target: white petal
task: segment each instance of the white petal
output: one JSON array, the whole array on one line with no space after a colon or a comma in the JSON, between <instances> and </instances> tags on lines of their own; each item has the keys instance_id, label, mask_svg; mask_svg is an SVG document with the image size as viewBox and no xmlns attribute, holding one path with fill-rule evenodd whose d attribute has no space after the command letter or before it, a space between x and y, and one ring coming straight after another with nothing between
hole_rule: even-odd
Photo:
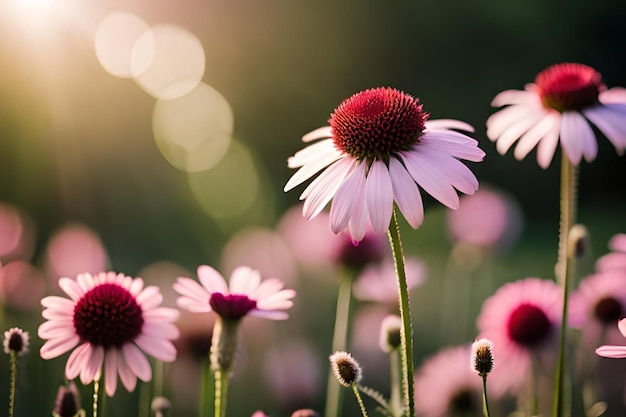
<instances>
[{"instance_id":1,"label":"white petal","mask_svg":"<svg viewBox=\"0 0 626 417\"><path fill-rule=\"evenodd\" d=\"M298 151L292 156L287 159L287 166L290 168L298 168L315 161L326 155L337 150L332 139L327 139L308 146Z\"/></svg>"},{"instance_id":2,"label":"white petal","mask_svg":"<svg viewBox=\"0 0 626 417\"><path fill-rule=\"evenodd\" d=\"M307 219L311 219L319 214L334 196L337 190L347 176L358 162L352 158L343 158L331 165L309 184L300 197L301 200L305 199L303 207L303 217Z\"/></svg>"},{"instance_id":3,"label":"white petal","mask_svg":"<svg viewBox=\"0 0 626 417\"><path fill-rule=\"evenodd\" d=\"M580 113L573 111L562 112L560 134L560 139L561 145L569 160L575 165L579 164L584 153L586 158L589 161L594 159L597 153L597 144L595 136L589 124Z\"/></svg>"},{"instance_id":4,"label":"white petal","mask_svg":"<svg viewBox=\"0 0 626 417\"><path fill-rule=\"evenodd\" d=\"M329 126L325 126L316 129L306 134L302 137L302 141L305 142L309 142L318 139L332 137L332 128Z\"/></svg>"},{"instance_id":5,"label":"white petal","mask_svg":"<svg viewBox=\"0 0 626 417\"><path fill-rule=\"evenodd\" d=\"M545 136L553 127L553 126L558 120L560 116L557 112L548 112L537 124L526 132L520 139L514 151L514 155L517 160L523 160L528 154Z\"/></svg>"},{"instance_id":6,"label":"white petal","mask_svg":"<svg viewBox=\"0 0 626 417\"><path fill-rule=\"evenodd\" d=\"M374 161L371 166L366 181L366 202L370 220L373 230L377 233L383 233L389 228L394 202L392 184L388 169L384 162L380 161Z\"/></svg>"},{"instance_id":7,"label":"white petal","mask_svg":"<svg viewBox=\"0 0 626 417\"><path fill-rule=\"evenodd\" d=\"M454 129L466 131L470 132L474 132L474 128L469 124L458 120L450 119L438 119L436 120L430 120L425 122L425 130L430 131L446 131L449 129Z\"/></svg>"},{"instance_id":8,"label":"white petal","mask_svg":"<svg viewBox=\"0 0 626 417\"><path fill-rule=\"evenodd\" d=\"M546 115L545 109L537 109L536 112L529 113L523 118L513 123L505 130L502 133L497 139L496 146L497 151L501 154L505 154L512 145L512 144L537 123Z\"/></svg>"},{"instance_id":9,"label":"white petal","mask_svg":"<svg viewBox=\"0 0 626 417\"><path fill-rule=\"evenodd\" d=\"M424 216L424 210L421 195L416 183L406 170L400 161L392 157L389 162L389 170L392 183L394 198L400 210L407 221L413 228L417 228L422 224Z\"/></svg>"},{"instance_id":10,"label":"white petal","mask_svg":"<svg viewBox=\"0 0 626 417\"><path fill-rule=\"evenodd\" d=\"M307 163L300 168L296 172L289 180L285 186L283 191L287 192L310 178L326 167L342 157L342 153L333 148L328 149L327 153L320 155L314 160Z\"/></svg>"},{"instance_id":11,"label":"white petal","mask_svg":"<svg viewBox=\"0 0 626 417\"><path fill-rule=\"evenodd\" d=\"M353 205L355 205L354 198L359 195L364 196L365 174L365 163L359 163L356 167L346 178L336 192L331 208L330 214L331 220L331 229L336 235L347 227L351 217L354 213ZM361 201L361 206L365 205L364 201ZM360 207L364 211L365 207Z\"/></svg>"},{"instance_id":12,"label":"white petal","mask_svg":"<svg viewBox=\"0 0 626 417\"><path fill-rule=\"evenodd\" d=\"M538 104L524 105L513 105L497 112L490 116L487 121L487 136L492 141L496 141L509 127L526 118L531 114L535 114L539 111L545 111L541 104L537 103Z\"/></svg>"},{"instance_id":13,"label":"white petal","mask_svg":"<svg viewBox=\"0 0 626 417\"><path fill-rule=\"evenodd\" d=\"M505 90L498 94L494 98L491 103L491 107L499 107L507 105L520 104L526 104L535 102L537 99L536 93L523 90Z\"/></svg>"},{"instance_id":14,"label":"white petal","mask_svg":"<svg viewBox=\"0 0 626 417\"><path fill-rule=\"evenodd\" d=\"M468 160L474 162L479 162L484 159L485 153L482 149L478 148L478 142L475 140L468 137L466 142L461 142L449 134L454 132L431 132L423 135L420 139L420 144L425 146L428 145L428 148L443 152L453 157Z\"/></svg>"},{"instance_id":15,"label":"white petal","mask_svg":"<svg viewBox=\"0 0 626 417\"><path fill-rule=\"evenodd\" d=\"M238 294L247 295L255 291L261 281L261 277L260 272L244 265L236 268L233 272L230 279L230 294Z\"/></svg>"},{"instance_id":16,"label":"white petal","mask_svg":"<svg viewBox=\"0 0 626 417\"><path fill-rule=\"evenodd\" d=\"M559 136L561 120L560 114L557 120L556 118L552 127L544 137L539 143L537 147L537 161L540 166L545 169L549 166L552 160L558 144L559 140Z\"/></svg>"}]
</instances>

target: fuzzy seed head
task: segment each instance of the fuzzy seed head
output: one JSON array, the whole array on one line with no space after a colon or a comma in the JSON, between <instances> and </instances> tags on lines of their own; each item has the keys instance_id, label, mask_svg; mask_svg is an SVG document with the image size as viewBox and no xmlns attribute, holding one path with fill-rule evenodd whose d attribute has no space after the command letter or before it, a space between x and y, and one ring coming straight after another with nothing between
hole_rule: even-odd
<instances>
[{"instance_id":1,"label":"fuzzy seed head","mask_svg":"<svg viewBox=\"0 0 626 417\"><path fill-rule=\"evenodd\" d=\"M9 354L13 353L20 356L24 355L28 349L29 343L29 333L17 327L15 327L4 332L3 348L5 353Z\"/></svg>"},{"instance_id":2,"label":"fuzzy seed head","mask_svg":"<svg viewBox=\"0 0 626 417\"><path fill-rule=\"evenodd\" d=\"M472 367L480 376L484 376L491 372L494 367L494 363L492 351L493 351L493 345L491 341L485 338L477 340L472 344L472 352L471 363Z\"/></svg>"},{"instance_id":3,"label":"fuzzy seed head","mask_svg":"<svg viewBox=\"0 0 626 417\"><path fill-rule=\"evenodd\" d=\"M338 351L329 357L333 373L341 385L346 387L350 387L360 381L362 377L362 371L360 366L356 360L348 353L344 351Z\"/></svg>"}]
</instances>

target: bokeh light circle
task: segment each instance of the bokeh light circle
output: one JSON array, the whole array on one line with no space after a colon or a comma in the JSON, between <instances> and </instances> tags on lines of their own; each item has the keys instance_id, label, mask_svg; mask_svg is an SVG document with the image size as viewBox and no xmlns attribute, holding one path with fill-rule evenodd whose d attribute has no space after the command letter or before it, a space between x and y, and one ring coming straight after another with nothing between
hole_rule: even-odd
<instances>
[{"instance_id":1,"label":"bokeh light circle","mask_svg":"<svg viewBox=\"0 0 626 417\"><path fill-rule=\"evenodd\" d=\"M132 76L131 67L131 59L133 48L140 37L150 29L148 24L132 13L119 11L108 14L99 25L96 31L94 44L97 58L104 69L112 75L123 78L129 78Z\"/></svg>"},{"instance_id":2,"label":"bokeh light circle","mask_svg":"<svg viewBox=\"0 0 626 417\"><path fill-rule=\"evenodd\" d=\"M205 54L201 43L197 37L188 31L178 26L170 24L156 25L141 35L134 44L131 56L131 71L134 79L141 88L153 97L166 100L179 97L192 91L200 82L204 74L205 66Z\"/></svg>"},{"instance_id":3,"label":"bokeh light circle","mask_svg":"<svg viewBox=\"0 0 626 417\"><path fill-rule=\"evenodd\" d=\"M183 171L194 172L206 170L215 166L225 155L231 142L234 126L234 118L232 110L226 99L214 88L204 83L200 83L189 93L177 98L169 100L158 100L154 108L152 123L154 137L158 148L165 159L173 166Z\"/></svg>"},{"instance_id":4,"label":"bokeh light circle","mask_svg":"<svg viewBox=\"0 0 626 417\"><path fill-rule=\"evenodd\" d=\"M200 172L188 174L188 180L193 194L200 205L209 216L215 219L233 219L241 216L251 209L255 203L259 192L260 184L256 166L249 150L242 144L233 140L224 158L212 169Z\"/></svg>"}]
</instances>

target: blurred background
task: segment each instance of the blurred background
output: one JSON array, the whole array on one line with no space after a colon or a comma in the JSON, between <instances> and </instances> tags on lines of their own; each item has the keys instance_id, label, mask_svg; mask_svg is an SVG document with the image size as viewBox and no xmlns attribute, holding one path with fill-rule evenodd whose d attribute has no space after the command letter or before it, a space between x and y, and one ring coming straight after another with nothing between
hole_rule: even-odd
<instances>
[{"instance_id":1,"label":"blurred background","mask_svg":"<svg viewBox=\"0 0 626 417\"><path fill-rule=\"evenodd\" d=\"M539 1L337 1L91 0L0 0L0 256L3 266L0 296L3 300L2 330L18 324L31 332L32 344L18 393L18 409L29 415L50 413L65 361L38 361L39 298L58 291L57 277L107 268L161 284L168 305L175 305L170 284L180 275L195 277L196 265L211 264L228 276L237 265L248 264L283 279L299 293L290 321L283 323L246 322L242 364L230 393L250 400L232 403L232 415L249 415L258 408L273 416L287 415L300 406L322 410L338 280L335 268L303 266L288 235L285 216L297 206L301 188L286 194L281 190L292 173L285 160L302 147L301 135L326 124L331 111L345 98L368 87L391 86L420 98L432 119L451 118L465 121L477 128L474 135L487 155L484 162L470 166L484 186L499 192L515 209L506 229L514 229L506 244L499 242L480 254L460 250L449 225L449 213L427 196L425 223L417 232L402 223L406 254L422 260L426 281L412 291L417 363L444 345L472 342L476 331L472 318L445 332L446 307L464 305L466 317L475 317L483 300L503 283L529 276L552 277L558 239L560 154L546 171L536 165L534 151L523 161L499 155L484 133L492 98L503 89L521 89L548 65L568 61L584 63L600 71L607 86L626 86L626 3L613 0L554 2ZM593 258L605 253L610 236L626 230L626 163L605 138L600 136L597 161L580 164L579 219L591 232L592 252L586 270L591 270ZM364 353L365 382L385 392L386 366L383 352ZM381 317L394 308L358 300L352 311L373 319L364 329L377 329ZM197 369L197 361L185 359L166 369L173 380L197 388L196 372L176 374L175 369ZM194 415L195 399L171 391L177 416ZM143 393L136 392L111 399L109 415L116 415ZM211 332L210 317L189 319L190 334ZM302 395L285 395L286 386L292 386L302 378ZM1 377L0 396L8 392L7 378ZM308 359L289 357L308 351ZM8 364L3 361L0 370L8 375Z\"/></svg>"}]
</instances>

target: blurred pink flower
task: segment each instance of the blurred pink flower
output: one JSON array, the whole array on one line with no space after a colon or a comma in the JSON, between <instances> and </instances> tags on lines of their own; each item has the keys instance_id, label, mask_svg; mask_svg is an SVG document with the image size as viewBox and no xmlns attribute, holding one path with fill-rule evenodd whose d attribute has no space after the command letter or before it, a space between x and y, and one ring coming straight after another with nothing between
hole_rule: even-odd
<instances>
[{"instance_id":1,"label":"blurred pink flower","mask_svg":"<svg viewBox=\"0 0 626 417\"><path fill-rule=\"evenodd\" d=\"M3 203L0 203L0 260L6 263L16 260L30 260L35 248L35 227L31 218L15 206Z\"/></svg>"},{"instance_id":2,"label":"blurred pink flower","mask_svg":"<svg viewBox=\"0 0 626 417\"><path fill-rule=\"evenodd\" d=\"M263 412L264 411L259 410L255 412L250 416L253 417L270 417Z\"/></svg>"},{"instance_id":3,"label":"blurred pink flower","mask_svg":"<svg viewBox=\"0 0 626 417\"><path fill-rule=\"evenodd\" d=\"M581 328L587 342L593 344L610 341L621 338L618 333L615 323L626 315L626 271L610 270L588 276L581 280L578 288L570 295L569 310L569 321L571 326Z\"/></svg>"},{"instance_id":4,"label":"blurred pink flower","mask_svg":"<svg viewBox=\"0 0 626 417\"><path fill-rule=\"evenodd\" d=\"M222 265L224 271L233 271L238 265L246 265L260 272L262 276L280 276L282 281L288 283L293 283L296 278L296 264L288 245L278 233L270 230L259 228L248 228L238 232L231 237L224 247L222 254Z\"/></svg>"},{"instance_id":5,"label":"blurred pink flower","mask_svg":"<svg viewBox=\"0 0 626 417\"><path fill-rule=\"evenodd\" d=\"M319 359L319 355L313 348L311 344L301 340L291 338L280 343L271 345L264 356L263 371L265 383L275 401L279 403L283 409L293 409L314 402L322 389L322 371L324 367Z\"/></svg>"},{"instance_id":6,"label":"blurred pink flower","mask_svg":"<svg viewBox=\"0 0 626 417\"><path fill-rule=\"evenodd\" d=\"M105 249L98 235L88 227L84 225L76 223L70 223L65 225L53 234L47 245L46 254L45 268L49 277L56 283L59 277L73 277L85 272L94 274L107 269L108 257Z\"/></svg>"},{"instance_id":7,"label":"blurred pink flower","mask_svg":"<svg viewBox=\"0 0 626 417\"><path fill-rule=\"evenodd\" d=\"M197 272L201 285L196 281L186 277L178 277L174 289L181 295L177 301L179 307L192 312L206 312L213 311L222 317L232 319L240 319L247 315L276 320L283 320L288 318L288 314L284 310L291 308L293 304L291 300L295 295L295 291L290 289L283 289L283 283L274 277L261 282L261 276L259 272L248 267L239 267L234 270L231 276L229 285L219 272L207 265L200 265Z\"/></svg>"},{"instance_id":8,"label":"blurred pink flower","mask_svg":"<svg viewBox=\"0 0 626 417\"><path fill-rule=\"evenodd\" d=\"M448 230L454 241L478 246L486 249L490 248L499 249L511 247L518 240L521 230L522 222L520 208L513 198L501 192L484 186L473 195L461 197L458 210L448 210L447 215Z\"/></svg>"},{"instance_id":9,"label":"blurred pink flower","mask_svg":"<svg viewBox=\"0 0 626 417\"><path fill-rule=\"evenodd\" d=\"M74 349L68 358L65 369L65 376L70 380L79 376L83 385L100 378L104 369L106 394L113 396L116 390L118 373L124 386L130 391L135 389L137 378L148 382L152 376L150 364L143 352L163 361L170 362L176 358L176 350L172 342L180 334L173 323L178 317L178 310L160 307L162 297L158 287L152 286L144 288L144 280L110 272L93 276L87 273L78 275L76 280L64 277L59 280L59 285L71 299L54 296L45 297L40 303L45 307L41 315L48 320L39 326L38 336L47 340L39 351L43 359L52 359Z\"/></svg>"},{"instance_id":10,"label":"blurred pink flower","mask_svg":"<svg viewBox=\"0 0 626 417\"><path fill-rule=\"evenodd\" d=\"M595 159L597 152L597 144L595 135L589 122L593 123L611 142L620 154L626 149L626 89L616 88L607 90L601 79L601 75L592 68L585 65L573 63L564 63L551 66L538 74L534 83L528 84L524 91L516 90L507 90L500 93L492 100L492 107L509 106L492 115L487 122L487 136L494 142L499 153L504 154L518 140L514 155L516 159L521 160L537 145L537 163L543 168L547 168L551 162L559 142L564 152L572 164L578 165L583 155L589 163Z\"/></svg>"},{"instance_id":11,"label":"blurred pink flower","mask_svg":"<svg viewBox=\"0 0 626 417\"><path fill-rule=\"evenodd\" d=\"M476 321L479 334L478 339L485 338L493 342L493 356L498 358L498 365L490 376L495 392L500 393L504 391L519 389L531 374L531 358L538 360L541 369L551 369L550 362L555 351L553 342L558 342L558 337L562 313L562 289L552 281L535 278L526 278L521 280L505 284L483 303L481 311Z\"/></svg>"},{"instance_id":12,"label":"blurred pink flower","mask_svg":"<svg viewBox=\"0 0 626 417\"><path fill-rule=\"evenodd\" d=\"M612 358L626 358L626 346L603 345L596 349L596 354L603 357ZM626 319L621 319L618 323L618 328L621 334L626 338Z\"/></svg>"},{"instance_id":13,"label":"blurred pink flower","mask_svg":"<svg viewBox=\"0 0 626 417\"><path fill-rule=\"evenodd\" d=\"M626 271L626 234L621 233L613 236L610 240L608 245L611 252L599 258L596 263L596 269L600 271L617 270Z\"/></svg>"},{"instance_id":14,"label":"blurred pink flower","mask_svg":"<svg viewBox=\"0 0 626 417\"><path fill-rule=\"evenodd\" d=\"M394 261L388 258L381 263L375 264L371 264L364 269L354 282L353 287L353 294L355 298L365 301L371 301L383 303L397 303L398 297L397 281ZM414 258L406 258L405 265L406 280L409 291L422 283L426 280L426 267L422 262Z\"/></svg>"},{"instance_id":15,"label":"blurred pink flower","mask_svg":"<svg viewBox=\"0 0 626 417\"><path fill-rule=\"evenodd\" d=\"M41 299L45 294L45 288L46 286L44 274L36 267L27 262L21 260L17 260L0 267L0 299L13 308L23 311L39 309Z\"/></svg>"},{"instance_id":16,"label":"blurred pink flower","mask_svg":"<svg viewBox=\"0 0 626 417\"><path fill-rule=\"evenodd\" d=\"M413 228L419 227L423 221L424 209L418 185L447 207L458 208L458 196L455 189L467 194L473 194L479 186L474 174L458 159L464 159L476 162L482 161L485 153L477 147L478 141L451 129L474 130L468 124L454 120L427 121L428 116L417 99L395 89L382 87L362 91L343 101L330 117L329 126L320 128L304 136L303 142L320 141L303 149L288 159L288 167L299 169L285 185L284 191L290 190L321 172L304 191L300 197L304 201L303 216L310 219L318 215L331 199L330 222L332 231L337 234L348 228L353 240L360 241L365 234L369 222L376 233L383 233L389 228L394 202Z\"/></svg>"},{"instance_id":17,"label":"blurred pink flower","mask_svg":"<svg viewBox=\"0 0 626 417\"><path fill-rule=\"evenodd\" d=\"M426 359L416 371L415 380L415 402L417 414L426 417L444 417L462 415L480 415L482 408L482 380L469 365L472 352L470 346L451 347L446 348Z\"/></svg>"}]
</instances>

